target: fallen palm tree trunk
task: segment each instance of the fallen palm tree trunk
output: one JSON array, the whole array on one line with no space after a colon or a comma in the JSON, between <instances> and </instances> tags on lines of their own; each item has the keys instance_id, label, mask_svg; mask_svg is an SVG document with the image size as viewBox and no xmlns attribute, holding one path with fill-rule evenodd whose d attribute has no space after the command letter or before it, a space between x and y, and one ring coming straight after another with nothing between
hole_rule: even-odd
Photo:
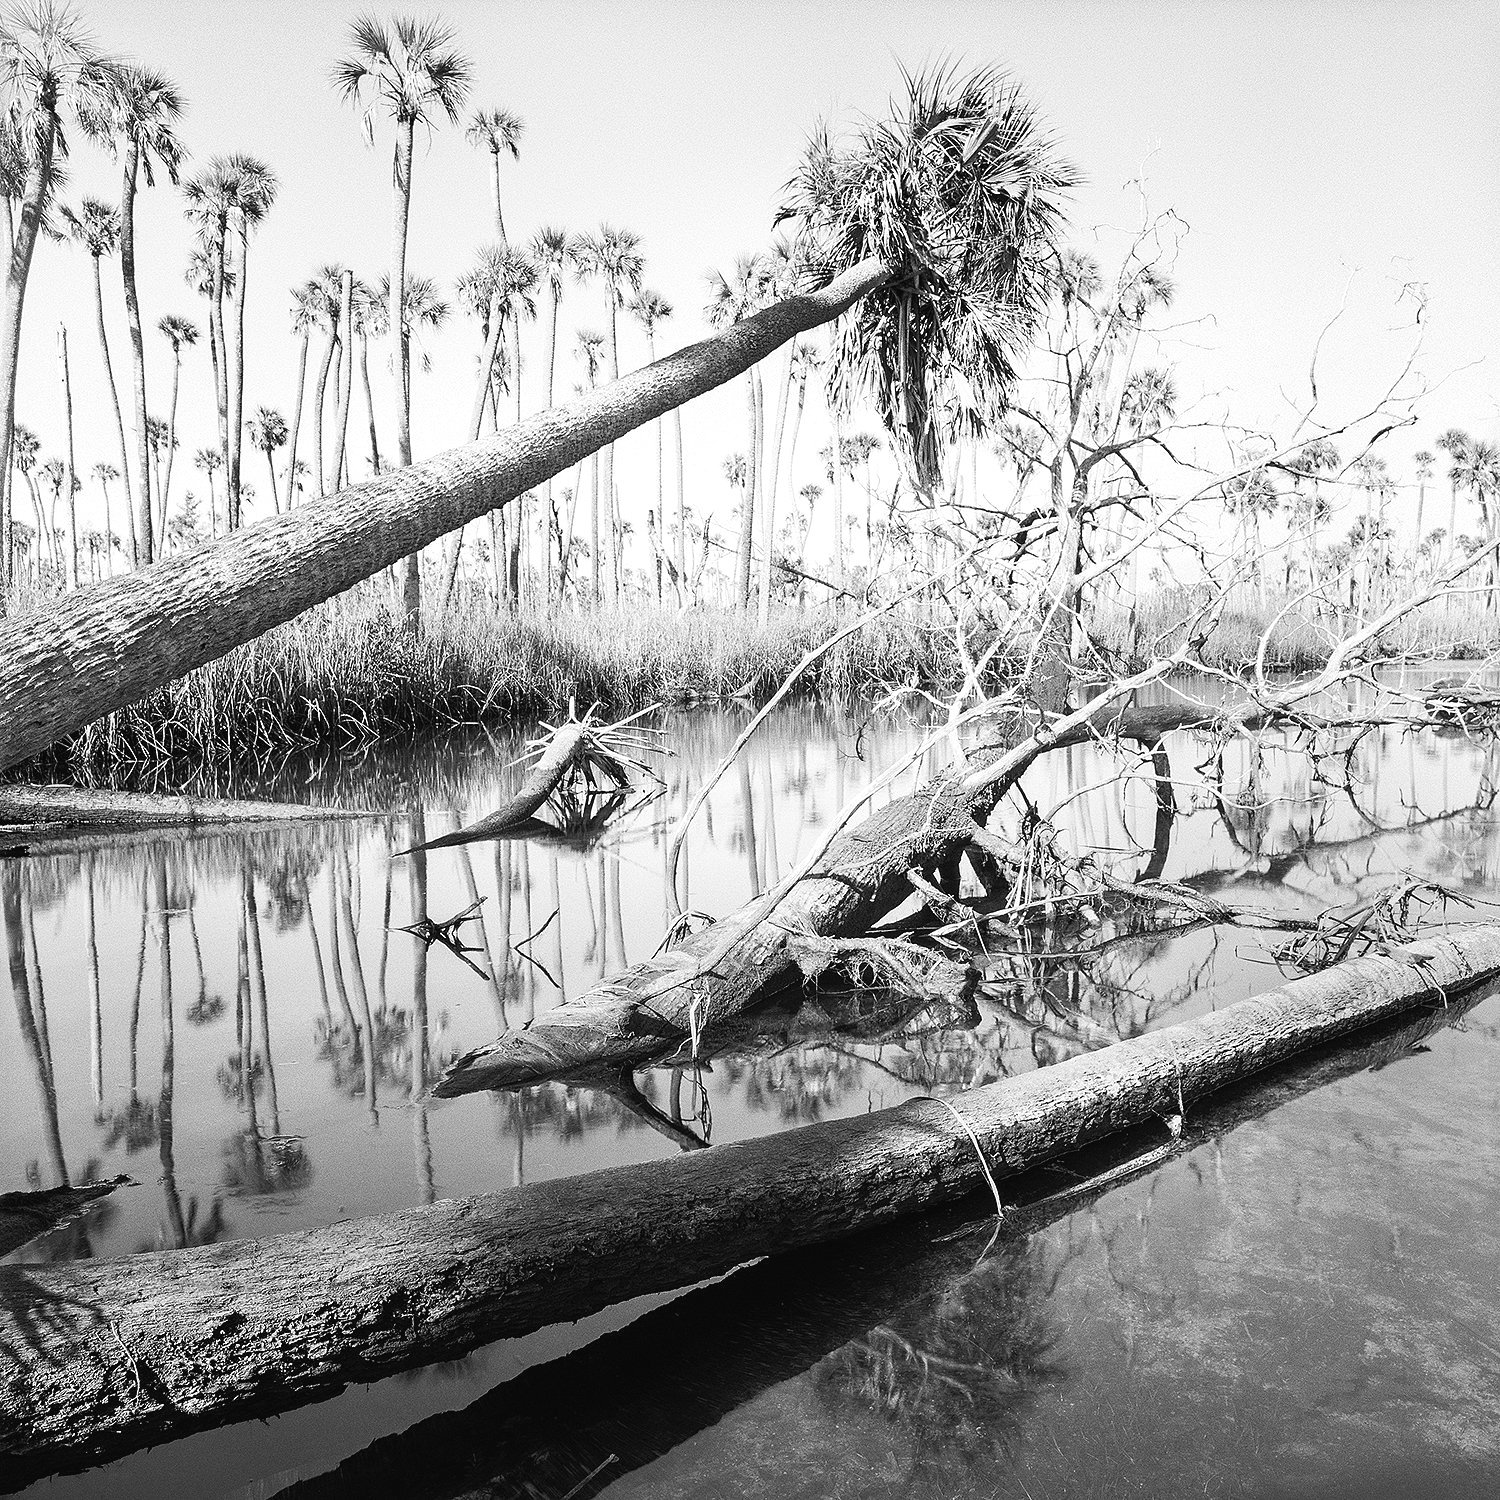
<instances>
[{"instance_id":1,"label":"fallen palm tree trunk","mask_svg":"<svg viewBox=\"0 0 1500 1500\"><path fill-rule=\"evenodd\" d=\"M293 1486L283 1500L453 1500L479 1493L496 1499L544 1494L585 1500L729 1416L733 1411L915 1304L935 1303L995 1268L987 1253L993 1220L974 1221L992 1202L987 1192L949 1209L839 1242L769 1257L641 1316L626 1327L505 1382L460 1411L443 1412L375 1442L323 1474ZM1345 1045L1316 1049L1208 1100L1176 1138L1153 1126L1122 1133L1008 1182L1005 1217L996 1243L1021 1241L1112 1191L1158 1170L1167 1162L1333 1083L1411 1056L1428 1035L1462 1014L1467 1003L1362 1030ZM712 1329L712 1359L704 1364L704 1329Z\"/></svg>"},{"instance_id":2,"label":"fallen palm tree trunk","mask_svg":"<svg viewBox=\"0 0 1500 1500\"><path fill-rule=\"evenodd\" d=\"M1161 1119L1180 1131L1202 1099L1303 1052L1500 973L1500 925L1460 930L1330 969L1200 1018L942 1102L931 1100L681 1156L279 1237L71 1266L0 1267L0 1445L15 1466L77 1462L224 1421L301 1404L358 1381L463 1353L485 1342L580 1316L630 1297L693 1283L761 1255L838 1238L963 1198L991 1178L1003 1181L1114 1133Z\"/></svg>"},{"instance_id":3,"label":"fallen palm tree trunk","mask_svg":"<svg viewBox=\"0 0 1500 1500\"><path fill-rule=\"evenodd\" d=\"M279 822L312 822L384 816L376 812L295 804L148 794L99 789L81 789L55 784L44 785L19 783L0 785L0 836L16 827L52 829L85 827L111 830Z\"/></svg>"},{"instance_id":4,"label":"fallen palm tree trunk","mask_svg":"<svg viewBox=\"0 0 1500 1500\"><path fill-rule=\"evenodd\" d=\"M793 337L828 322L895 275L899 267L871 257L846 271L820 290L789 297L704 340L559 407L532 416L494 437L397 470L113 579L79 588L41 612L0 622L0 770L24 762L64 736L258 636L546 482L629 432L745 372Z\"/></svg>"}]
</instances>

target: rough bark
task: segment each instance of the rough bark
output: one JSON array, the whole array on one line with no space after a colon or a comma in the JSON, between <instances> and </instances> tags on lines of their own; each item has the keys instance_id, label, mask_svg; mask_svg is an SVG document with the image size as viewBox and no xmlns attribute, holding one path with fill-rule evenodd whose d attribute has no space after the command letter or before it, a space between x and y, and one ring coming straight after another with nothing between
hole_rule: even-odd
<instances>
[{"instance_id":1,"label":"rough bark","mask_svg":"<svg viewBox=\"0 0 1500 1500\"><path fill-rule=\"evenodd\" d=\"M873 259L855 267L820 292L793 297L567 405L536 414L492 438L377 477L319 505L288 512L130 575L80 589L53 608L0 626L0 770L24 760L68 733L278 625L571 467L609 442L740 374L788 339L830 320L891 276L889 267Z\"/></svg>"},{"instance_id":2,"label":"rough bark","mask_svg":"<svg viewBox=\"0 0 1500 1500\"><path fill-rule=\"evenodd\" d=\"M0 1364L0 1441L14 1471L76 1463L204 1426L305 1403L343 1387L597 1310L623 1299L707 1279L755 1257L832 1240L965 1199L992 1178L1000 1184L1120 1132L1165 1121L1176 1138L1213 1094L1377 1022L1392 1020L1500 972L1500 926L1467 928L1324 971L1196 1019L943 1101L916 1099L891 1109L680 1156L278 1237L82 1264L0 1267L0 1342L13 1357Z\"/></svg>"}]
</instances>

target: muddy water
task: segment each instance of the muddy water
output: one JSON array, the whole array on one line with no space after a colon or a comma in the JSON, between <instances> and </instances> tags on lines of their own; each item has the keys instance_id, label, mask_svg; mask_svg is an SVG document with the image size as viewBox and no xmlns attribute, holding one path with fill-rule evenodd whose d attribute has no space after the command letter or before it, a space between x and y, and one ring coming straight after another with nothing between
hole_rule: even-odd
<instances>
[{"instance_id":1,"label":"muddy water","mask_svg":"<svg viewBox=\"0 0 1500 1500\"><path fill-rule=\"evenodd\" d=\"M866 1495L1491 1494L1500 1482L1500 1125L1500 999L1383 1067L1326 1087L1021 1240L992 1247L928 1226L742 1272L676 1298L650 1298L263 1423L240 1424L33 1488L43 1495L496 1494ZM0 1007L0 1192L125 1173L136 1179L74 1225L13 1253L17 1261L101 1256L278 1232L675 1152L675 1143L610 1097L556 1087L434 1104L425 1091L452 1057L654 950L665 932L664 832L743 724L735 713L671 716L661 793L575 827L566 842L479 844L412 857L397 852L484 815L514 782L519 739L474 740L413 760L282 772L261 790L290 796L300 781L387 810L371 822L222 836L108 842L0 862L11 995ZM1175 815L1165 818L1155 782L1087 748L1050 757L1025 784L1035 808L1055 812L1064 852L1102 851L1118 874L1159 873L1240 905L1300 914L1349 903L1411 875L1480 903L1500 899L1500 756L1483 741L1388 731L1367 737L1349 758L1316 762L1280 739L1202 767L1202 742L1172 742ZM684 1126L720 1142L972 1085L1054 1061L1083 1045L1184 1018L1279 982L1272 936L1223 930L1123 940L1085 964L1048 963L995 978L976 1027L905 1015L883 1034L804 1034L698 1075L643 1074L643 1092ZM773 882L821 839L841 806L922 740L919 726L796 706L775 719L711 796L685 857L688 906L718 915ZM400 930L418 918L449 918L483 897L463 957ZM903 792L942 758L938 749L894 785Z\"/></svg>"}]
</instances>

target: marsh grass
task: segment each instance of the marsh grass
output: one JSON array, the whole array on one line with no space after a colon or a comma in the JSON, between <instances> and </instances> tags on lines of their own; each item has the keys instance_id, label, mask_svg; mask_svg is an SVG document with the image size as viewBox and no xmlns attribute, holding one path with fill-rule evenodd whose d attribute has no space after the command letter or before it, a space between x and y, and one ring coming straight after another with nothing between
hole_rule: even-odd
<instances>
[{"instance_id":1,"label":"marsh grass","mask_svg":"<svg viewBox=\"0 0 1500 1500\"><path fill-rule=\"evenodd\" d=\"M1305 606L1294 606L1280 621L1276 618L1287 600L1272 593L1264 603L1248 589L1231 600L1201 653L1205 665L1238 674L1253 668L1262 637L1275 620L1266 656L1266 668L1279 671L1305 671L1323 667L1338 639L1359 626L1347 613L1337 620ZM1434 601L1397 623L1382 639L1384 657L1423 657L1434 660L1482 660L1500 651L1500 613L1479 594ZM1127 610L1116 606L1102 610L1091 625L1097 639L1116 652L1143 658L1156 645L1177 642L1183 623L1202 602L1188 589L1158 590L1143 600L1133 623Z\"/></svg>"},{"instance_id":2,"label":"marsh grass","mask_svg":"<svg viewBox=\"0 0 1500 1500\"><path fill-rule=\"evenodd\" d=\"M400 629L380 599L347 597L309 613L89 726L48 754L45 769L98 776L156 764L272 764L289 754L316 748L343 751L428 739L468 726L566 714L569 704L624 713L656 703L722 702L743 691L768 693L831 628L828 617L797 613L774 618L766 631L736 612L696 611L682 615L645 608L539 617L456 613L415 637ZM804 675L803 694L843 702L899 684L943 685L958 672L950 638L916 620L888 615L833 649Z\"/></svg>"}]
</instances>

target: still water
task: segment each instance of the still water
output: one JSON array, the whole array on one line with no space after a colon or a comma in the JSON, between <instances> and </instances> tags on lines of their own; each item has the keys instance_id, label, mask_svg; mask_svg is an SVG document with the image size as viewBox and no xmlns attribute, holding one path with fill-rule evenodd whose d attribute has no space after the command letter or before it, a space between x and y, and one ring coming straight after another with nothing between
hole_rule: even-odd
<instances>
[{"instance_id":1,"label":"still water","mask_svg":"<svg viewBox=\"0 0 1500 1500\"><path fill-rule=\"evenodd\" d=\"M675 1297L651 1297L276 1418L195 1436L26 1491L50 1497L196 1495L1121 1495L1491 1495L1500 1490L1500 997L1383 1067L1321 1088L1026 1237L985 1248L992 1226L927 1223L760 1265ZM370 821L208 835L80 841L0 862L12 1003L0 1007L0 1192L128 1174L133 1180L77 1223L14 1252L11 1260L55 1260L253 1237L674 1153L678 1146L612 1097L558 1086L439 1102L426 1091L452 1058L655 950L666 928L665 833L744 724L743 714L668 714L661 787L566 841L480 843L410 856L399 852L485 815L516 782L523 735L469 739L417 757L281 770L254 791L382 808ZM1490 918L1500 894L1500 752L1463 734L1381 732L1336 761L1314 761L1281 738L1203 766L1203 741L1170 741L1176 815L1167 821L1150 778L1086 747L1048 757L1024 786L1071 852L1102 851L1117 874L1159 873L1236 904L1300 915L1350 903L1412 875L1480 904L1448 919ZM1121 941L1087 962L1030 966L981 999L978 1027L906 1018L884 1035L793 1034L699 1074L646 1073L643 1093L717 1143L989 1082L1277 984L1274 934L1222 929ZM920 725L799 705L778 715L711 795L684 858L689 908L720 915L775 881L818 843L845 802L923 739ZM400 929L424 916L444 920L483 898L467 962ZM941 763L938 749L897 782L901 794Z\"/></svg>"}]
</instances>

